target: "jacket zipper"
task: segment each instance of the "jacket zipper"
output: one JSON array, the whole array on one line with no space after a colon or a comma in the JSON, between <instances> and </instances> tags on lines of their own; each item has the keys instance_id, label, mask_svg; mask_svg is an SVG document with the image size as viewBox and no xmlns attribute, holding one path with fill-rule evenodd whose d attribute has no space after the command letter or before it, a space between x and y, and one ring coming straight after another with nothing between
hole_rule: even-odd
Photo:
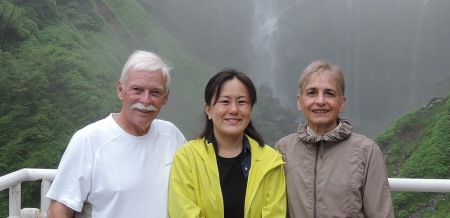
<instances>
[{"instance_id":1,"label":"jacket zipper","mask_svg":"<svg viewBox=\"0 0 450 218\"><path fill-rule=\"evenodd\" d=\"M324 142L322 138L319 143L321 144L316 148L316 153L314 169L314 185L313 183L314 195L313 216L315 218L317 217L317 168L319 156L319 152L321 156L322 159L323 157L323 152Z\"/></svg>"}]
</instances>

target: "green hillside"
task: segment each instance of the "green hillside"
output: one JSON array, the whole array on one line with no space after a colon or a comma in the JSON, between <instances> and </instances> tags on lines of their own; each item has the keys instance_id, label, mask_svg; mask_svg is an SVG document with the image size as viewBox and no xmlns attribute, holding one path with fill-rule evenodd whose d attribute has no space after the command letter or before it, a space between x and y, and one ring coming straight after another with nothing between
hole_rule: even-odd
<instances>
[{"instance_id":1,"label":"green hillside","mask_svg":"<svg viewBox=\"0 0 450 218\"><path fill-rule=\"evenodd\" d=\"M435 98L431 100L429 104L423 107L413 110L399 118L389 126L389 128L378 136L377 142L386 152L389 177L408 178L421 178L450 179L450 94L443 98ZM450 217L450 193L427 193L393 192L393 199L396 217L400 218L409 217L423 217L446 218Z\"/></svg>"}]
</instances>

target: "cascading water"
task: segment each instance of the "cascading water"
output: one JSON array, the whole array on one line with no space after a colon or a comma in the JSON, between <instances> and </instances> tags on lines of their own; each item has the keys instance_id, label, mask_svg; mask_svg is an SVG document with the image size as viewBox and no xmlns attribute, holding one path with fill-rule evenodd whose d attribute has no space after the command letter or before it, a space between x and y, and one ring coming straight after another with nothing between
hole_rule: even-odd
<instances>
[{"instance_id":1,"label":"cascading water","mask_svg":"<svg viewBox=\"0 0 450 218\"><path fill-rule=\"evenodd\" d=\"M293 3L288 1L258 0L254 0L253 3L254 7L253 26L254 29L251 38L251 43L254 56L252 57L253 63L250 67L253 74L258 75L255 79L255 83L268 85L274 92L275 97L282 98L277 91L279 85L276 77L279 76L277 71L279 62L278 59L277 48L277 44L280 39L277 35L278 22L291 8L301 3L303 1L297 1Z\"/></svg>"}]
</instances>

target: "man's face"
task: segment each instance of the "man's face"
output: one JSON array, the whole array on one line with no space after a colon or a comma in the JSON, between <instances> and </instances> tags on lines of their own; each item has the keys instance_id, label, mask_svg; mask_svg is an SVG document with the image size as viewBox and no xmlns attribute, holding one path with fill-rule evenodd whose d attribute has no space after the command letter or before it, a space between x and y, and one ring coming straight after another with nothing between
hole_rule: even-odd
<instances>
[{"instance_id":1,"label":"man's face","mask_svg":"<svg viewBox=\"0 0 450 218\"><path fill-rule=\"evenodd\" d=\"M142 135L148 132L151 123L157 116L162 106L166 104L168 99L165 88L165 81L160 70L152 72L148 71L130 71L123 85L120 80L118 83L118 95L122 102L122 109L121 113L125 122L125 130L138 135Z\"/></svg>"}]
</instances>

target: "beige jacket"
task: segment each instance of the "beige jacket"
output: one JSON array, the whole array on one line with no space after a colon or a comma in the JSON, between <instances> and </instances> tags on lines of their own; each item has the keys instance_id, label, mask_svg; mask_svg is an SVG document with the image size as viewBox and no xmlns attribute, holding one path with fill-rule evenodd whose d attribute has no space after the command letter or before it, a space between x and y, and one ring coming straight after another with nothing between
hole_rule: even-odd
<instances>
[{"instance_id":1,"label":"beige jacket","mask_svg":"<svg viewBox=\"0 0 450 218\"><path fill-rule=\"evenodd\" d=\"M275 144L275 149L280 151L286 164L285 166L287 187L288 207L288 217L302 218L311 217L349 217L353 218L362 217L394 217L390 190L383 155L377 144L365 136L353 133L351 125L346 119L338 118L340 124L332 131L323 136L315 135L312 131L308 131L306 125L300 125L297 132L281 139Z\"/></svg>"}]
</instances>

